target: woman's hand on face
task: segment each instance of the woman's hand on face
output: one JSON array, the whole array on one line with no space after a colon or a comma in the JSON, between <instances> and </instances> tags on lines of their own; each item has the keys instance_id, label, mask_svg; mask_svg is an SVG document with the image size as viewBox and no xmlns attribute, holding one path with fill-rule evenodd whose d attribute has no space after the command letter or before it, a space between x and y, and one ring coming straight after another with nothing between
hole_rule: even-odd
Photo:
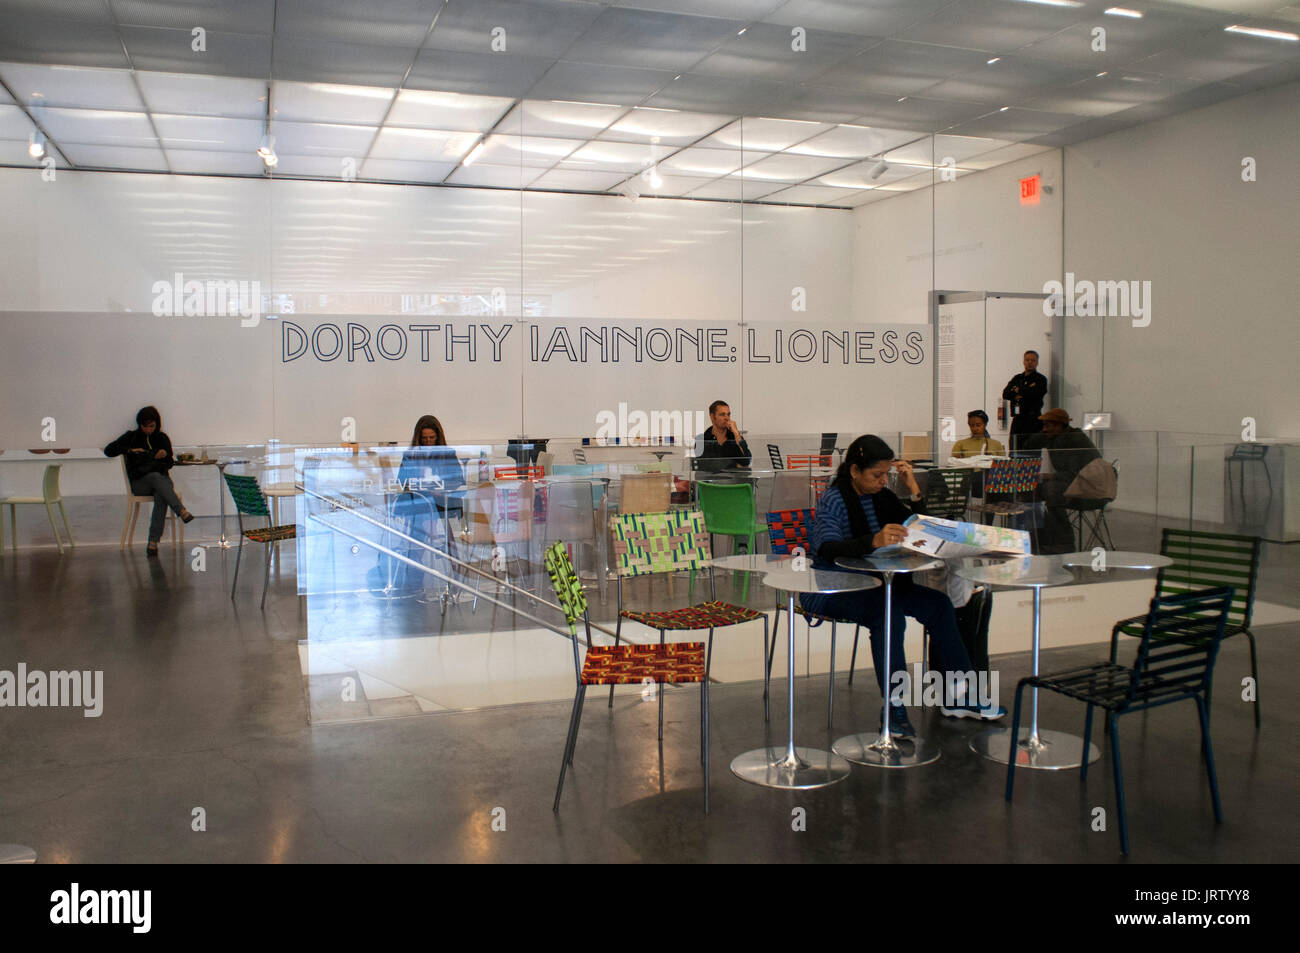
<instances>
[{"instance_id":1,"label":"woman's hand on face","mask_svg":"<svg viewBox=\"0 0 1300 953\"><path fill-rule=\"evenodd\" d=\"M905 540L908 532L906 528L899 524L888 524L873 537L872 543L874 548L878 548L899 543Z\"/></svg>"},{"instance_id":2,"label":"woman's hand on face","mask_svg":"<svg viewBox=\"0 0 1300 953\"><path fill-rule=\"evenodd\" d=\"M916 481L913 466L911 462L904 460L896 460L893 464L899 475L914 496L920 493L919 486Z\"/></svg>"}]
</instances>

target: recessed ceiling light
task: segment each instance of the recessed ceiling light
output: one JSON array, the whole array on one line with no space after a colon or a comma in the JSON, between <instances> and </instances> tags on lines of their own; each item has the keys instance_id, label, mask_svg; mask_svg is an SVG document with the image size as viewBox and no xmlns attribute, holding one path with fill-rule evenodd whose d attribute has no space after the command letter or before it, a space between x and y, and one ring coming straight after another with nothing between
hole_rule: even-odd
<instances>
[{"instance_id":1,"label":"recessed ceiling light","mask_svg":"<svg viewBox=\"0 0 1300 953\"><path fill-rule=\"evenodd\" d=\"M1105 10L1103 13L1107 15L1141 19L1143 15L1140 11L1119 7L1112 7Z\"/></svg>"},{"instance_id":2,"label":"recessed ceiling light","mask_svg":"<svg viewBox=\"0 0 1300 953\"><path fill-rule=\"evenodd\" d=\"M1002 106L999 111L1002 112L1008 111L1011 107L1007 106Z\"/></svg>"},{"instance_id":3,"label":"recessed ceiling light","mask_svg":"<svg viewBox=\"0 0 1300 953\"><path fill-rule=\"evenodd\" d=\"M1294 42L1300 40L1300 35L1288 32L1234 25L1225 28L1225 32L1234 32L1263 38L1276 39Z\"/></svg>"},{"instance_id":4,"label":"recessed ceiling light","mask_svg":"<svg viewBox=\"0 0 1300 953\"><path fill-rule=\"evenodd\" d=\"M994 57L986 61L986 65L991 65L996 63L1000 61L1001 57Z\"/></svg>"},{"instance_id":5,"label":"recessed ceiling light","mask_svg":"<svg viewBox=\"0 0 1300 953\"><path fill-rule=\"evenodd\" d=\"M1080 7L1084 5L1080 0L1020 0L1020 2L1026 2L1057 7L1072 8Z\"/></svg>"},{"instance_id":6,"label":"recessed ceiling light","mask_svg":"<svg viewBox=\"0 0 1300 953\"><path fill-rule=\"evenodd\" d=\"M1096 78L1099 78L1104 77L1108 75L1108 71L1103 71L1096 74Z\"/></svg>"},{"instance_id":7,"label":"recessed ceiling light","mask_svg":"<svg viewBox=\"0 0 1300 953\"><path fill-rule=\"evenodd\" d=\"M899 98L896 102L901 103L905 101L908 97L904 96Z\"/></svg>"},{"instance_id":8,"label":"recessed ceiling light","mask_svg":"<svg viewBox=\"0 0 1300 953\"><path fill-rule=\"evenodd\" d=\"M46 137L38 130L33 132L29 140L29 146L28 150L29 154L32 158L42 158L46 151Z\"/></svg>"},{"instance_id":9,"label":"recessed ceiling light","mask_svg":"<svg viewBox=\"0 0 1300 953\"><path fill-rule=\"evenodd\" d=\"M742 28L737 34L738 36L742 35L746 32L748 28L746 27L747 28Z\"/></svg>"}]
</instances>

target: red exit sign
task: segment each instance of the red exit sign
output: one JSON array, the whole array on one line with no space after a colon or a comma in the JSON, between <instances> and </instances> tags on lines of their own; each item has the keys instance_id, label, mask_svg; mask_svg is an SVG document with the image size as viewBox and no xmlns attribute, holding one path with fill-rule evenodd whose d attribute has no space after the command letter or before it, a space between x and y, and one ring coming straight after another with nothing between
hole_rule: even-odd
<instances>
[{"instance_id":1,"label":"red exit sign","mask_svg":"<svg viewBox=\"0 0 1300 953\"><path fill-rule=\"evenodd\" d=\"M1021 205L1039 205L1041 194L1041 175L1037 174L1019 180Z\"/></svg>"}]
</instances>

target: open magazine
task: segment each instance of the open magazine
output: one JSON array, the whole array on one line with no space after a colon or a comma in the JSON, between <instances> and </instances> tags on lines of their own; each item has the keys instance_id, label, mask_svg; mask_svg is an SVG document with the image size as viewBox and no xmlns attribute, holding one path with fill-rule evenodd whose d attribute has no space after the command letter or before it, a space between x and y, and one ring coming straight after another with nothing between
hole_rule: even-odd
<instances>
[{"instance_id":1,"label":"open magazine","mask_svg":"<svg viewBox=\"0 0 1300 953\"><path fill-rule=\"evenodd\" d=\"M1029 555L1031 550L1030 536L1027 531L944 519L936 517L917 514L908 518L903 524L908 530L907 539L901 543L877 548L872 555L899 555L912 552L948 559L992 553L1015 555Z\"/></svg>"}]
</instances>

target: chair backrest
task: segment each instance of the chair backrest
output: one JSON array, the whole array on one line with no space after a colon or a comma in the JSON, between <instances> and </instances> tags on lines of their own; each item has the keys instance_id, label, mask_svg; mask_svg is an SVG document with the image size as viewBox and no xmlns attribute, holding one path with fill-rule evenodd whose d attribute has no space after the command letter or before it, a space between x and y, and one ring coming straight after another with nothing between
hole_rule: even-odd
<instances>
[{"instance_id":1,"label":"chair backrest","mask_svg":"<svg viewBox=\"0 0 1300 953\"><path fill-rule=\"evenodd\" d=\"M973 476L972 469L934 469L928 472L923 504L927 514L945 519L960 520L965 514Z\"/></svg>"},{"instance_id":2,"label":"chair backrest","mask_svg":"<svg viewBox=\"0 0 1300 953\"><path fill-rule=\"evenodd\" d=\"M605 465L583 464L557 464L552 467L552 476L593 476L605 473Z\"/></svg>"},{"instance_id":3,"label":"chair backrest","mask_svg":"<svg viewBox=\"0 0 1300 953\"><path fill-rule=\"evenodd\" d=\"M575 676L581 679L581 662L577 639L577 623L579 619L583 620L589 646L591 642L588 612L588 606L579 577L573 566L564 542L558 541L546 549L544 555L544 564L553 586L557 601L561 607L572 636Z\"/></svg>"},{"instance_id":4,"label":"chair backrest","mask_svg":"<svg viewBox=\"0 0 1300 953\"><path fill-rule=\"evenodd\" d=\"M672 480L670 473L639 473L637 474L625 474L621 477L620 500L619 508L621 513L635 514L667 511L671 500Z\"/></svg>"},{"instance_id":5,"label":"chair backrest","mask_svg":"<svg viewBox=\"0 0 1300 953\"><path fill-rule=\"evenodd\" d=\"M771 495L768 502L768 511L782 511L810 507L815 501L811 485L811 475L806 471L785 470L774 474L772 484Z\"/></svg>"},{"instance_id":6,"label":"chair backrest","mask_svg":"<svg viewBox=\"0 0 1300 953\"><path fill-rule=\"evenodd\" d=\"M783 470L784 467L779 446L774 444L768 444L767 448L773 470Z\"/></svg>"},{"instance_id":7,"label":"chair backrest","mask_svg":"<svg viewBox=\"0 0 1300 953\"><path fill-rule=\"evenodd\" d=\"M585 448L579 447L575 447L572 451L574 459L577 464L586 464L587 462L585 452Z\"/></svg>"},{"instance_id":8,"label":"chair backrest","mask_svg":"<svg viewBox=\"0 0 1300 953\"><path fill-rule=\"evenodd\" d=\"M126 454L122 454L121 457L122 472L127 495L132 496L136 495L132 488L128 470L126 464Z\"/></svg>"},{"instance_id":9,"label":"chair backrest","mask_svg":"<svg viewBox=\"0 0 1300 953\"><path fill-rule=\"evenodd\" d=\"M811 469L815 467L830 467L831 459L829 455L817 454L789 454L786 459L789 469Z\"/></svg>"},{"instance_id":10,"label":"chair backrest","mask_svg":"<svg viewBox=\"0 0 1300 953\"><path fill-rule=\"evenodd\" d=\"M772 554L789 555L795 547L801 547L807 554L809 546L809 527L814 517L814 510L810 509L770 510L766 515Z\"/></svg>"},{"instance_id":11,"label":"chair backrest","mask_svg":"<svg viewBox=\"0 0 1300 953\"><path fill-rule=\"evenodd\" d=\"M930 438L927 434L917 435L905 435L901 439L901 459L909 461L925 460L930 458Z\"/></svg>"},{"instance_id":12,"label":"chair backrest","mask_svg":"<svg viewBox=\"0 0 1300 953\"><path fill-rule=\"evenodd\" d=\"M986 493L1014 493L1029 492L1035 489L1042 463L1039 456L1019 458L1002 458L994 459L986 475L984 488Z\"/></svg>"},{"instance_id":13,"label":"chair backrest","mask_svg":"<svg viewBox=\"0 0 1300 953\"><path fill-rule=\"evenodd\" d=\"M546 532L547 538L589 541L596 539L593 499L593 483L586 481L565 481L546 484L544 488Z\"/></svg>"},{"instance_id":14,"label":"chair backrest","mask_svg":"<svg viewBox=\"0 0 1300 953\"><path fill-rule=\"evenodd\" d=\"M48 464L44 471L42 485L43 500L47 503L52 503L61 501L59 481L61 464Z\"/></svg>"},{"instance_id":15,"label":"chair backrest","mask_svg":"<svg viewBox=\"0 0 1300 953\"><path fill-rule=\"evenodd\" d=\"M1229 459L1234 461L1265 460L1270 445L1254 442L1236 444Z\"/></svg>"},{"instance_id":16,"label":"chair backrest","mask_svg":"<svg viewBox=\"0 0 1300 953\"><path fill-rule=\"evenodd\" d=\"M226 471L223 475L239 514L270 518L270 512L265 498L255 478L248 475L232 474Z\"/></svg>"},{"instance_id":17,"label":"chair backrest","mask_svg":"<svg viewBox=\"0 0 1300 953\"><path fill-rule=\"evenodd\" d=\"M665 460L650 463L640 463L635 465L636 472L641 473L672 473L672 464Z\"/></svg>"},{"instance_id":18,"label":"chair backrest","mask_svg":"<svg viewBox=\"0 0 1300 953\"><path fill-rule=\"evenodd\" d=\"M1215 660L1224 632L1233 595L1231 586L1197 590L1169 596L1158 596L1151 601L1130 679L1129 702L1158 702L1165 697L1171 700L1193 692L1209 690Z\"/></svg>"},{"instance_id":19,"label":"chair backrest","mask_svg":"<svg viewBox=\"0 0 1300 953\"><path fill-rule=\"evenodd\" d=\"M728 484L701 482L697 484L697 498L708 532L724 534L748 534L754 531L756 519L755 494L753 485L748 483Z\"/></svg>"},{"instance_id":20,"label":"chair backrest","mask_svg":"<svg viewBox=\"0 0 1300 953\"><path fill-rule=\"evenodd\" d=\"M554 454L549 451L542 451L537 454L536 463L538 466L542 467L543 473L550 473L554 464Z\"/></svg>"},{"instance_id":21,"label":"chair backrest","mask_svg":"<svg viewBox=\"0 0 1300 953\"><path fill-rule=\"evenodd\" d=\"M823 455L829 456L835 451L838 438L838 433L828 433L822 432L821 437L820 450Z\"/></svg>"},{"instance_id":22,"label":"chair backrest","mask_svg":"<svg viewBox=\"0 0 1300 953\"><path fill-rule=\"evenodd\" d=\"M1159 570L1156 593L1162 597L1210 587L1232 586L1234 593L1228 624L1230 628L1250 627L1263 541L1258 537L1203 532L1166 528L1162 534L1161 553L1173 559L1173 564Z\"/></svg>"},{"instance_id":23,"label":"chair backrest","mask_svg":"<svg viewBox=\"0 0 1300 953\"><path fill-rule=\"evenodd\" d=\"M545 476L544 467L532 465L522 466L503 466L495 467L493 471L494 480L503 481L534 480L541 479Z\"/></svg>"},{"instance_id":24,"label":"chair backrest","mask_svg":"<svg viewBox=\"0 0 1300 953\"><path fill-rule=\"evenodd\" d=\"M707 533L702 512L698 510L683 510L674 512L630 513L614 517L614 551L618 577L624 577L674 572L683 569L705 568L710 561Z\"/></svg>"}]
</instances>

